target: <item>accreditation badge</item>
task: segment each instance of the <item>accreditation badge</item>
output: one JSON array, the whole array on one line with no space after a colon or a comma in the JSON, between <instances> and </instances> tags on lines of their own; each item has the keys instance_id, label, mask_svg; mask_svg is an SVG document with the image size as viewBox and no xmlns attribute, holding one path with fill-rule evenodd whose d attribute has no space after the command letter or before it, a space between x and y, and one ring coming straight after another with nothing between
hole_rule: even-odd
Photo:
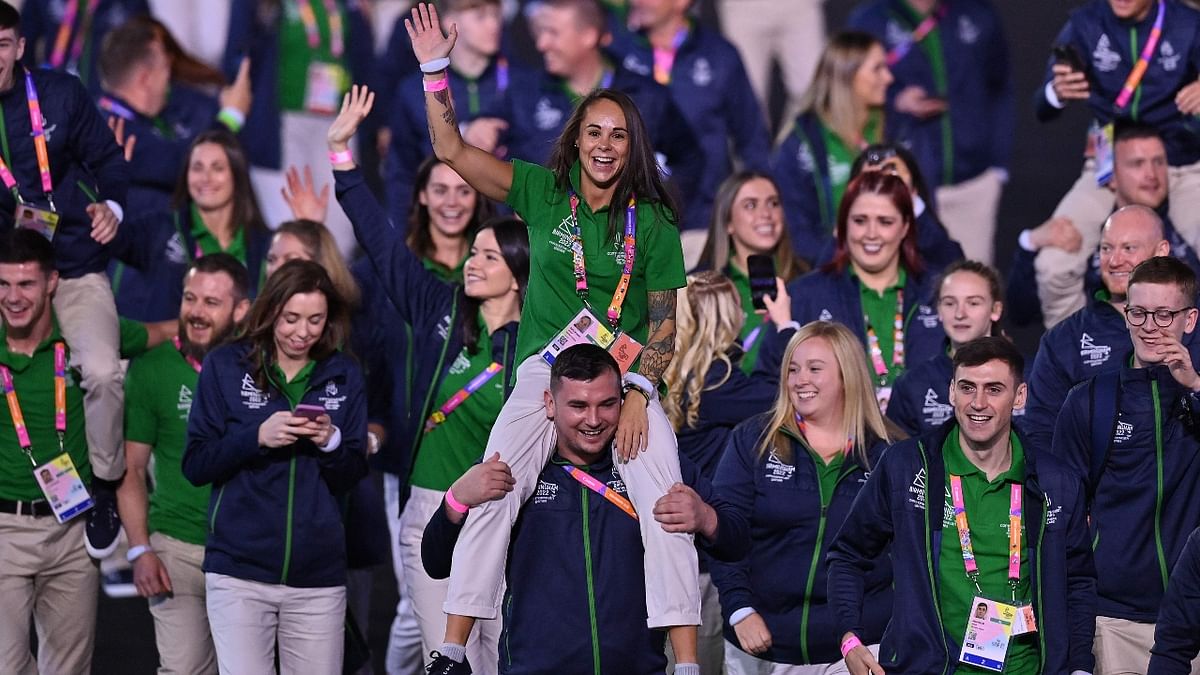
<instances>
[{"instance_id":1,"label":"accreditation badge","mask_svg":"<svg viewBox=\"0 0 1200 675\"><path fill-rule=\"evenodd\" d=\"M325 115L331 115L338 112L343 94L349 82L348 76L344 68L339 64L314 61L309 65L306 78L305 101L304 107L308 112Z\"/></svg>"},{"instance_id":2,"label":"accreditation badge","mask_svg":"<svg viewBox=\"0 0 1200 675\"><path fill-rule=\"evenodd\" d=\"M93 507L93 502L69 455L64 452L47 463L37 467L33 471L34 477L51 507L59 523L63 523Z\"/></svg>"},{"instance_id":3,"label":"accreditation badge","mask_svg":"<svg viewBox=\"0 0 1200 675\"><path fill-rule=\"evenodd\" d=\"M962 642L960 662L994 672L1003 672L1008 646L1012 637L1034 631L1031 605L1014 605L977 596L972 601L972 607Z\"/></svg>"},{"instance_id":4,"label":"accreditation badge","mask_svg":"<svg viewBox=\"0 0 1200 675\"><path fill-rule=\"evenodd\" d=\"M892 386L877 386L875 389L877 401L881 412L885 414L892 394Z\"/></svg>"},{"instance_id":5,"label":"accreditation badge","mask_svg":"<svg viewBox=\"0 0 1200 675\"><path fill-rule=\"evenodd\" d=\"M52 241L60 219L59 214L49 210L39 208L26 203L18 203L15 212L14 218L17 227L37 231L47 239Z\"/></svg>"},{"instance_id":6,"label":"accreditation badge","mask_svg":"<svg viewBox=\"0 0 1200 675\"><path fill-rule=\"evenodd\" d=\"M625 333L616 334L607 328L601 320L589 309L585 307L549 342L542 352L542 356L551 366L559 354L566 349L577 344L593 344L605 349L615 358L624 374L640 354L643 345Z\"/></svg>"}]
</instances>

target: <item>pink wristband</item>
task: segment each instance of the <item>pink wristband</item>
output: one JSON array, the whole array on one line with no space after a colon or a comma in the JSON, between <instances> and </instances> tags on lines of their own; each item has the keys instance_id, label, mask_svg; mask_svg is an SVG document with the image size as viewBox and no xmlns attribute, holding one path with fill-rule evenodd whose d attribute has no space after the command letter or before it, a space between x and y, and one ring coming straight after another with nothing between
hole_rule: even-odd
<instances>
[{"instance_id":1,"label":"pink wristband","mask_svg":"<svg viewBox=\"0 0 1200 675\"><path fill-rule=\"evenodd\" d=\"M461 503L455 498L450 490L447 490L445 494L445 499L448 506L457 513L465 514L469 511L469 507Z\"/></svg>"},{"instance_id":2,"label":"pink wristband","mask_svg":"<svg viewBox=\"0 0 1200 675\"><path fill-rule=\"evenodd\" d=\"M855 635L852 635L842 642L840 648L841 653L844 659L847 657L848 653L857 647L862 646L861 640Z\"/></svg>"},{"instance_id":3,"label":"pink wristband","mask_svg":"<svg viewBox=\"0 0 1200 675\"><path fill-rule=\"evenodd\" d=\"M335 152L331 151L328 154L329 160L332 164L353 163L353 158L351 152L347 150Z\"/></svg>"},{"instance_id":4,"label":"pink wristband","mask_svg":"<svg viewBox=\"0 0 1200 675\"><path fill-rule=\"evenodd\" d=\"M440 79L431 81L422 79L424 92L438 92L447 89L449 85L449 79L447 75L444 74Z\"/></svg>"}]
</instances>

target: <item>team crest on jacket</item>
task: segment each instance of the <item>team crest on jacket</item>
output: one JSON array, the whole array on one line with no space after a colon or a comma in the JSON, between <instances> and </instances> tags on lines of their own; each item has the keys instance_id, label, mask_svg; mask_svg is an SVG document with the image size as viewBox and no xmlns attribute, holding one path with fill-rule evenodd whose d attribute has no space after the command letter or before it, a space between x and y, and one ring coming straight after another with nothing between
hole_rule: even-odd
<instances>
[{"instance_id":1,"label":"team crest on jacket","mask_svg":"<svg viewBox=\"0 0 1200 675\"><path fill-rule=\"evenodd\" d=\"M622 66L623 68L642 76L647 77L651 76L652 72L651 68L646 64L635 54L629 54L623 59Z\"/></svg>"},{"instance_id":2,"label":"team crest on jacket","mask_svg":"<svg viewBox=\"0 0 1200 675\"><path fill-rule=\"evenodd\" d=\"M782 461L776 453L773 447L769 454L765 467L765 476L767 480L773 483L781 483L791 479L795 471L795 466Z\"/></svg>"},{"instance_id":3,"label":"team crest on jacket","mask_svg":"<svg viewBox=\"0 0 1200 675\"><path fill-rule=\"evenodd\" d=\"M1181 56L1173 47L1168 40L1163 40L1159 50L1159 56L1158 63L1163 70L1168 72L1175 71L1178 66Z\"/></svg>"},{"instance_id":4,"label":"team crest on jacket","mask_svg":"<svg viewBox=\"0 0 1200 675\"><path fill-rule=\"evenodd\" d=\"M339 395L339 389L336 383L332 380L326 384L324 391L324 395L317 398L327 411L334 411L339 410L341 405L346 401L347 395Z\"/></svg>"},{"instance_id":5,"label":"team crest on jacket","mask_svg":"<svg viewBox=\"0 0 1200 675\"><path fill-rule=\"evenodd\" d=\"M535 119L535 124L539 130L545 131L554 129L561 125L564 115L563 111L555 107L547 97L543 96L537 102L534 115Z\"/></svg>"},{"instance_id":6,"label":"team crest on jacket","mask_svg":"<svg viewBox=\"0 0 1200 675\"><path fill-rule=\"evenodd\" d=\"M948 420L953 414L953 407L940 401L938 393L933 388L928 388L924 398L922 411L925 423L934 426L939 426Z\"/></svg>"},{"instance_id":7,"label":"team crest on jacket","mask_svg":"<svg viewBox=\"0 0 1200 675\"><path fill-rule=\"evenodd\" d=\"M909 488L909 494L908 503L917 509L924 511L926 508L926 471L922 467L914 476L913 480Z\"/></svg>"},{"instance_id":8,"label":"team crest on jacket","mask_svg":"<svg viewBox=\"0 0 1200 675\"><path fill-rule=\"evenodd\" d=\"M1093 367L1099 366L1106 362L1111 353L1111 347L1107 345L1096 344L1093 339L1087 332L1081 333L1080 344L1080 356L1085 365Z\"/></svg>"},{"instance_id":9,"label":"team crest on jacket","mask_svg":"<svg viewBox=\"0 0 1200 675\"><path fill-rule=\"evenodd\" d=\"M923 326L927 329L934 329L940 324L940 318L932 307L928 305L918 305L918 316Z\"/></svg>"},{"instance_id":10,"label":"team crest on jacket","mask_svg":"<svg viewBox=\"0 0 1200 675\"><path fill-rule=\"evenodd\" d=\"M533 498L534 505L549 503L555 501L558 495L559 486L558 484L539 479Z\"/></svg>"},{"instance_id":11,"label":"team crest on jacket","mask_svg":"<svg viewBox=\"0 0 1200 675\"><path fill-rule=\"evenodd\" d=\"M700 57L694 63L692 68L691 77L694 84L699 87L706 87L713 82L713 71L710 63L705 57Z\"/></svg>"},{"instance_id":12,"label":"team crest on jacket","mask_svg":"<svg viewBox=\"0 0 1200 675\"><path fill-rule=\"evenodd\" d=\"M1107 34L1102 34L1098 41L1096 46L1092 53L1093 64L1096 69L1102 72L1110 72L1116 69L1122 61L1121 55L1112 49L1111 42Z\"/></svg>"},{"instance_id":13,"label":"team crest on jacket","mask_svg":"<svg viewBox=\"0 0 1200 675\"><path fill-rule=\"evenodd\" d=\"M823 308L819 314L818 320L823 321L830 321L834 318L831 313L827 308Z\"/></svg>"},{"instance_id":14,"label":"team crest on jacket","mask_svg":"<svg viewBox=\"0 0 1200 675\"><path fill-rule=\"evenodd\" d=\"M976 43L982 33L979 27L973 22L969 16L964 15L959 17L958 22L958 36L961 42L968 45L972 45Z\"/></svg>"},{"instance_id":15,"label":"team crest on jacket","mask_svg":"<svg viewBox=\"0 0 1200 675\"><path fill-rule=\"evenodd\" d=\"M269 395L258 388L250 374L246 373L243 377L240 392L243 405L252 410L257 410L266 405L269 399Z\"/></svg>"},{"instance_id":16,"label":"team crest on jacket","mask_svg":"<svg viewBox=\"0 0 1200 675\"><path fill-rule=\"evenodd\" d=\"M176 264L186 264L188 261L186 246L179 232L175 232L168 240L165 249L164 256L170 262Z\"/></svg>"},{"instance_id":17,"label":"team crest on jacket","mask_svg":"<svg viewBox=\"0 0 1200 675\"><path fill-rule=\"evenodd\" d=\"M1129 442L1133 436L1134 428L1132 424L1119 419L1116 426L1113 439L1113 444Z\"/></svg>"}]
</instances>

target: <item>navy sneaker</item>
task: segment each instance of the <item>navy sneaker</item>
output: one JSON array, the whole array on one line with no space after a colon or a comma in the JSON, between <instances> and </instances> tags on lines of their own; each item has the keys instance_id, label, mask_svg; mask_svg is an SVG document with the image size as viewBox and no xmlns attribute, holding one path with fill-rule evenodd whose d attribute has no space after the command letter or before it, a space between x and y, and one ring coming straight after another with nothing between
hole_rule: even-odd
<instances>
[{"instance_id":1,"label":"navy sneaker","mask_svg":"<svg viewBox=\"0 0 1200 675\"><path fill-rule=\"evenodd\" d=\"M117 508L115 489L112 482L95 479L92 484L93 508L88 511L85 532L85 544L88 554L93 558L99 560L112 555L117 548L121 524Z\"/></svg>"},{"instance_id":2,"label":"navy sneaker","mask_svg":"<svg viewBox=\"0 0 1200 675\"><path fill-rule=\"evenodd\" d=\"M432 662L426 666L425 672L430 675L469 675L473 672L465 656L463 662L456 662L435 650L431 652Z\"/></svg>"}]
</instances>

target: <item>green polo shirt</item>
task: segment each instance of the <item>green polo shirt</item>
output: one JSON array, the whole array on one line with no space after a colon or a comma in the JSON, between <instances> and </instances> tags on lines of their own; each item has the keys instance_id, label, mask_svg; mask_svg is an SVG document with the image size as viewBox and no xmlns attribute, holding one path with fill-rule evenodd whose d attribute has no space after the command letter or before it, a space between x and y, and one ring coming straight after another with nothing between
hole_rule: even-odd
<instances>
[{"instance_id":1,"label":"green polo shirt","mask_svg":"<svg viewBox=\"0 0 1200 675\"><path fill-rule=\"evenodd\" d=\"M281 111L304 111L309 65L314 62L338 64L346 69L346 50L339 58L333 55L331 49L331 27L323 0L282 0L282 18L279 31L278 103ZM320 39L317 49L310 48L304 24L300 18L299 5L306 2L313 10ZM338 5L342 15L344 43L348 40L348 18L344 4L339 1ZM349 50L349 43L344 48Z\"/></svg>"},{"instance_id":2,"label":"green polo shirt","mask_svg":"<svg viewBox=\"0 0 1200 675\"><path fill-rule=\"evenodd\" d=\"M754 310L749 277L731 263L727 267L728 276L735 286L740 296L744 317L744 323L738 342L744 346L747 339L751 334L755 334L754 341L746 351L741 364L741 369L747 374L751 374L755 366L759 349L765 338L762 327L766 317Z\"/></svg>"},{"instance_id":3,"label":"green polo shirt","mask_svg":"<svg viewBox=\"0 0 1200 675\"><path fill-rule=\"evenodd\" d=\"M281 392L289 402L293 409L298 405L308 389L311 376L316 362L311 360L289 381L277 363L272 363L269 369L269 376L272 382Z\"/></svg>"},{"instance_id":4,"label":"green polo shirt","mask_svg":"<svg viewBox=\"0 0 1200 675\"><path fill-rule=\"evenodd\" d=\"M418 447L410 481L413 486L444 492L479 459L485 449L490 431L503 405L503 386L505 374L502 370L493 375L483 386L464 401L440 424L422 436ZM493 362L486 329L481 319L481 344L478 352L472 356L464 347L452 363L433 400L433 410L437 410Z\"/></svg>"},{"instance_id":5,"label":"green polo shirt","mask_svg":"<svg viewBox=\"0 0 1200 675\"><path fill-rule=\"evenodd\" d=\"M1015 433L1011 433L1012 456L1010 469L989 481L984 473L968 460L960 446L957 427L949 435L942 448L946 472L943 525L939 563L940 610L944 627L960 641L964 634L977 590L966 574L955 523L950 488L950 475L958 475L962 478L963 498L975 557L978 565L980 590L990 599L1011 602L1013 595L1008 579L1008 563L1010 483L1023 484L1026 475L1023 448ZM1039 664L1037 633L1015 637L1010 643L1004 670L1006 675L1036 674ZM1022 522L1022 543L1021 578L1016 590L1016 598L1027 603L1031 597L1030 584L1029 543L1024 516ZM990 672L960 663L955 666L957 672Z\"/></svg>"},{"instance_id":6,"label":"green polo shirt","mask_svg":"<svg viewBox=\"0 0 1200 675\"><path fill-rule=\"evenodd\" d=\"M247 265L247 251L245 230L241 227L236 227L236 232L228 247L223 249L218 240L206 226L201 218L196 205L192 204L190 208L191 218L191 225L190 234L203 255L208 255L223 252L232 256L244 265ZM195 251L188 251L191 256Z\"/></svg>"},{"instance_id":7,"label":"green polo shirt","mask_svg":"<svg viewBox=\"0 0 1200 675\"><path fill-rule=\"evenodd\" d=\"M55 425L54 393L55 381L55 344L63 340L56 319L49 337L38 345L32 356L9 352L6 336L7 329L0 321L0 363L10 368L16 394L32 445L33 460L40 466L58 456L60 452ZM31 501L45 499L33 475L33 465L20 448L8 404L0 404L0 500ZM83 393L78 372L68 367L66 378L66 428L64 446L85 484L90 483L92 472L89 461L84 422Z\"/></svg>"},{"instance_id":8,"label":"green polo shirt","mask_svg":"<svg viewBox=\"0 0 1200 675\"><path fill-rule=\"evenodd\" d=\"M425 269L433 274L442 281L453 284L455 283L462 284L464 279L463 272L468 255L460 261L456 267L452 269L430 258L421 258L421 264Z\"/></svg>"},{"instance_id":9,"label":"green polo shirt","mask_svg":"<svg viewBox=\"0 0 1200 675\"><path fill-rule=\"evenodd\" d=\"M205 545L207 532L206 518L211 486L195 487L182 475L181 463L186 444L188 418L199 375L170 341L131 361L125 381L125 436L127 440L152 446L154 489L149 498L149 530L195 545Z\"/></svg>"},{"instance_id":10,"label":"green polo shirt","mask_svg":"<svg viewBox=\"0 0 1200 675\"><path fill-rule=\"evenodd\" d=\"M832 192L833 201L832 206L835 213L841 203L846 188L849 182L852 166L862 149L849 147L839 135L822 123L820 127L827 154L826 167ZM882 142L882 118L880 112L872 111L869 115L867 124L863 131L863 138L869 144Z\"/></svg>"},{"instance_id":11,"label":"green polo shirt","mask_svg":"<svg viewBox=\"0 0 1200 675\"><path fill-rule=\"evenodd\" d=\"M902 266L896 282L881 294L863 284L855 278L859 286L861 306L864 314L866 327L873 328L878 340L884 363L888 369L885 384L890 386L903 371L904 365L894 366L892 362L895 348L895 321L898 305L898 297L903 290L907 280L907 274ZM865 348L872 379L878 384L874 363L871 357L869 339ZM902 322L904 320L903 307L900 308Z\"/></svg>"},{"instance_id":12,"label":"green polo shirt","mask_svg":"<svg viewBox=\"0 0 1200 675\"><path fill-rule=\"evenodd\" d=\"M810 448L806 448L816 467L820 492L821 503L823 507L828 507L830 503L844 464L844 455L839 453L826 462L822 457Z\"/></svg>"},{"instance_id":13,"label":"green polo shirt","mask_svg":"<svg viewBox=\"0 0 1200 675\"><path fill-rule=\"evenodd\" d=\"M523 359L541 350L584 307L575 289L573 258L571 252L573 223L567 193L556 186L554 174L546 168L513 159L514 176L507 202L528 224L530 249L530 276L518 334L518 358ZM657 204L639 202L636 209L637 227L636 256L632 278L621 315L620 328L645 346L648 333L648 292L674 290L687 285L678 229ZM623 231L610 234L607 207L594 212L581 197L578 209L593 314L607 323L607 310L624 264ZM570 182L578 191L580 167L577 161L570 171Z\"/></svg>"}]
</instances>

